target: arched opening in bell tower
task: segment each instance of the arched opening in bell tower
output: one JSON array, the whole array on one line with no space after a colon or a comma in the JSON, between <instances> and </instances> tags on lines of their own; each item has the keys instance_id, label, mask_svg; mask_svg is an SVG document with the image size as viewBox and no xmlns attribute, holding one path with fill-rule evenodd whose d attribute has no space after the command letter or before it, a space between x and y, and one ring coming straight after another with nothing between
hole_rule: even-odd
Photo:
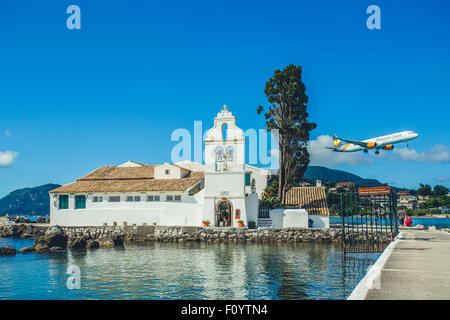
<instances>
[{"instance_id":1,"label":"arched opening in bell tower","mask_svg":"<svg viewBox=\"0 0 450 320\"><path fill-rule=\"evenodd\" d=\"M222 126L222 140L226 141L228 137L228 125L229 124L225 123Z\"/></svg>"}]
</instances>

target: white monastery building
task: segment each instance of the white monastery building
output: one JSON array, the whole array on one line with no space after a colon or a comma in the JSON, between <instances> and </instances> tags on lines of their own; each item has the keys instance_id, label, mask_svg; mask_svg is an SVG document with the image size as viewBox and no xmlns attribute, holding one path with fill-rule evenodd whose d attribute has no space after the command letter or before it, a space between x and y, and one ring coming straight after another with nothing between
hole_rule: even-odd
<instances>
[{"instance_id":1,"label":"white monastery building","mask_svg":"<svg viewBox=\"0 0 450 320\"><path fill-rule=\"evenodd\" d=\"M245 139L243 131L236 126L236 119L225 105L214 120L214 125L207 133L205 144L205 164L185 161L174 164L147 165L130 161L117 166L103 166L72 183L50 191L50 221L52 225L71 226L97 226L119 224L178 226L202 226L203 221L209 221L211 227L238 227L238 221L242 220L246 227L251 220L258 226L293 227L329 227L329 217L328 210L315 210L312 216L303 208L280 209L272 210L264 215L259 214L259 200L265 188L270 174L268 170L245 164Z\"/></svg>"}]
</instances>

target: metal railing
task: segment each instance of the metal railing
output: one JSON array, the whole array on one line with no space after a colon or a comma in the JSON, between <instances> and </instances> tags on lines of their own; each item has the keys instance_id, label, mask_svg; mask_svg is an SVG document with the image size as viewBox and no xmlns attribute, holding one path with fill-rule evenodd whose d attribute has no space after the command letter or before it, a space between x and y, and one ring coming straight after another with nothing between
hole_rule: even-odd
<instances>
[{"instance_id":1,"label":"metal railing","mask_svg":"<svg viewBox=\"0 0 450 320\"><path fill-rule=\"evenodd\" d=\"M375 195L362 195L356 193L341 193L342 239L342 244L344 253L364 252L382 252L398 233L398 223L396 205L396 197L395 193Z\"/></svg>"},{"instance_id":2,"label":"metal railing","mask_svg":"<svg viewBox=\"0 0 450 320\"><path fill-rule=\"evenodd\" d=\"M258 218L261 219L270 219L270 212L271 208L269 207L260 206L258 210Z\"/></svg>"}]
</instances>

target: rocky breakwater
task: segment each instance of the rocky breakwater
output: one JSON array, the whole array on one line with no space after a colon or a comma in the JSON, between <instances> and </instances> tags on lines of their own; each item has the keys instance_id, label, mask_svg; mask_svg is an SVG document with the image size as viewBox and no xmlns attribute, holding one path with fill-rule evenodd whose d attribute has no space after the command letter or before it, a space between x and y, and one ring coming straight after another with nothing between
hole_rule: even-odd
<instances>
[{"instance_id":1,"label":"rocky breakwater","mask_svg":"<svg viewBox=\"0 0 450 320\"><path fill-rule=\"evenodd\" d=\"M233 228L210 228L188 227L156 227L152 238L156 241L175 241L179 242L188 241L221 242L312 242L326 242L339 241L343 238L340 230L324 229L290 228L265 228L255 229Z\"/></svg>"},{"instance_id":2,"label":"rocky breakwater","mask_svg":"<svg viewBox=\"0 0 450 320\"><path fill-rule=\"evenodd\" d=\"M11 247L0 247L0 256L4 256L15 255L16 253L16 249Z\"/></svg>"},{"instance_id":3,"label":"rocky breakwater","mask_svg":"<svg viewBox=\"0 0 450 320\"><path fill-rule=\"evenodd\" d=\"M126 231L122 228L118 226L105 226L101 227L65 227L64 230L69 239L67 247L71 249L84 248L92 248L107 247L122 246L125 240L131 240L132 234Z\"/></svg>"},{"instance_id":4,"label":"rocky breakwater","mask_svg":"<svg viewBox=\"0 0 450 320\"><path fill-rule=\"evenodd\" d=\"M68 249L95 249L101 247L107 247L122 246L127 233L118 227L70 227L50 226L45 232L45 234L36 238L36 243L31 247L26 247L19 250L22 254L30 252L33 253L43 253L56 251L60 251Z\"/></svg>"},{"instance_id":5,"label":"rocky breakwater","mask_svg":"<svg viewBox=\"0 0 450 320\"><path fill-rule=\"evenodd\" d=\"M36 253L41 253L66 250L68 238L64 231L61 227L57 226L52 226L47 229L43 235L36 237L35 244L30 247L25 247L20 250L21 254L29 252Z\"/></svg>"},{"instance_id":6,"label":"rocky breakwater","mask_svg":"<svg viewBox=\"0 0 450 320\"><path fill-rule=\"evenodd\" d=\"M17 238L30 238L42 236L45 232L46 228L44 228L32 225L18 224L9 224L0 228L0 237Z\"/></svg>"}]
</instances>

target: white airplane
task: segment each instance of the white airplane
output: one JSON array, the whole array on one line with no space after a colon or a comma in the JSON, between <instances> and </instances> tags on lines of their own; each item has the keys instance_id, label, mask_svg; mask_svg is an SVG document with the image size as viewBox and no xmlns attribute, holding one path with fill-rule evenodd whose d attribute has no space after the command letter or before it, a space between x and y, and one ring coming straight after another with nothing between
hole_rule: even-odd
<instances>
[{"instance_id":1,"label":"white airplane","mask_svg":"<svg viewBox=\"0 0 450 320\"><path fill-rule=\"evenodd\" d=\"M335 152L350 152L363 151L367 153L369 149L375 150L375 154L379 154L379 149L388 150L394 150L394 144L402 142L406 142L407 147L408 145L408 141L417 138L418 134L412 131L405 131L396 133L384 136L373 138L361 141L351 140L347 139L339 138L335 135L333 137L333 141L334 147L325 147Z\"/></svg>"}]
</instances>

